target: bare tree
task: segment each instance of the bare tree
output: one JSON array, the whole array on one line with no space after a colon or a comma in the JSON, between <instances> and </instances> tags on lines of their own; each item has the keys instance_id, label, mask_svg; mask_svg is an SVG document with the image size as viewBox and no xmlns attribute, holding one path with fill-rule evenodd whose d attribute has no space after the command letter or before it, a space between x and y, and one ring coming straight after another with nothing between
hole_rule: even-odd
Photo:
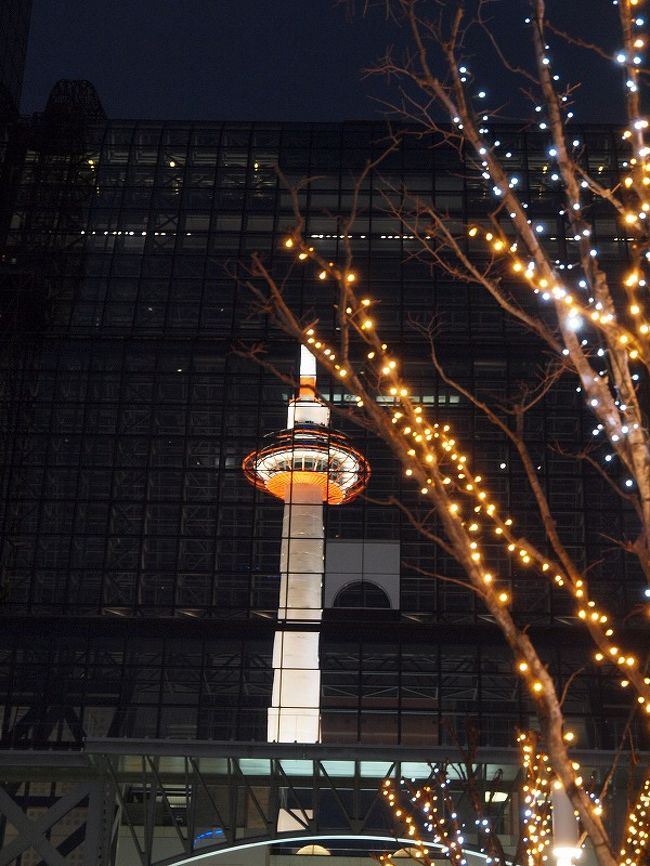
<instances>
[{"instance_id":1,"label":"bare tree","mask_svg":"<svg viewBox=\"0 0 650 866\"><path fill-rule=\"evenodd\" d=\"M450 424L428 419L422 406L413 400L398 357L384 341L370 298L359 288L363 281L354 265L350 238L357 215L359 191L368 172L380 170L379 161L367 165L341 229L343 256L330 262L305 234L298 193L294 188L295 225L285 242L286 251L315 270L315 278L331 287L337 311L337 334L325 333L318 321L305 321L286 301L283 289L261 256L253 255L246 283L259 305L283 331L311 349L322 366L357 398L353 417L384 440L420 491L422 507L415 508L397 497L391 500L423 537L441 548L461 566L466 584L478 596L506 639L537 708L544 748L553 771L572 802L601 866L613 866L621 860L568 748L572 735L566 728L561 696L526 628L511 613L511 599L484 555L482 540L486 533L498 537L516 560L567 593L594 644L594 661L618 668L622 687L635 692L639 712L650 713L650 680L644 673L646 661L621 645L612 616L590 591L588 577L564 544L524 435L524 417L563 376L574 376L594 423L595 442L607 443L628 477L624 491L586 445L577 456L602 474L636 513L639 531L633 539L616 539L650 582L650 438L638 382L650 369L650 320L644 302L650 265L650 149L644 141L648 124L640 109L645 38L639 0L618 0L621 48L613 59L624 69L624 102L628 120L620 145L627 150L622 175L609 185L581 159L581 144L569 130L573 87L561 87L555 74L549 38L582 46L608 62L610 52L548 22L544 0L529 3L529 61L523 66L510 61L489 21L490 2L479 0L469 10L459 1L385 0L385 8L408 35L408 47L400 53L390 51L373 71L395 81L398 97L386 110L409 123L408 131L393 132L388 147L396 146L400 135L432 136L439 145L453 148L485 182L493 197L483 219L457 230L454 222L423 196L384 185L385 209L418 244L414 255L455 279L482 288L544 347L545 361L537 386L523 389L508 405L492 405L447 374L436 349L436 322L414 322L436 374L469 401L510 441L521 462L547 543L544 549L518 534L513 521L489 494L489 481L475 470ZM499 59L499 69L523 87L534 124L548 136L548 159L563 200L558 214L567 234L566 260L555 259L531 217L531 211L490 124L500 114L476 107L484 102L467 60L479 37ZM610 212L627 239L630 254L623 273L600 260L590 210L596 201ZM376 397L393 397L396 405L389 413ZM468 240L484 244L480 255L468 248ZM258 347L246 350L264 364ZM639 801L630 806L640 823Z\"/></svg>"}]
</instances>

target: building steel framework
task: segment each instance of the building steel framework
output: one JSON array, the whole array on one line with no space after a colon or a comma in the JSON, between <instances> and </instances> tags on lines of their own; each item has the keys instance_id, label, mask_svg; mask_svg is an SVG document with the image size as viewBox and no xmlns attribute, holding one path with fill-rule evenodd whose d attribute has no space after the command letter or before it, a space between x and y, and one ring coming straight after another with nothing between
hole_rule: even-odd
<instances>
[{"instance_id":1,"label":"building steel framework","mask_svg":"<svg viewBox=\"0 0 650 866\"><path fill-rule=\"evenodd\" d=\"M73 852L82 849L81 866L116 866L121 863L118 837L129 840L129 850L143 866L230 849L250 843L334 837L367 837L369 846L376 835L395 835L380 792L384 777L413 777L424 783L432 776L434 764L447 764L459 813L469 807L463 787L463 756L454 746L426 748L346 747L317 744L235 743L115 739L88 740L82 752L7 751L0 761L0 814L5 824L5 839L0 854L0 866L9 866L21 852L36 849L46 866L62 866ZM502 795L493 813L494 826L509 832L510 811L516 814L520 763L516 749L479 749L472 760L482 797L497 792ZM574 753L586 771L604 777L616 757L613 752L578 750ZM77 818L59 831L57 824L75 809ZM28 789L47 784L39 799ZM300 846L299 842L286 842L287 851ZM286 815L292 819L292 827L286 826Z\"/></svg>"}]
</instances>

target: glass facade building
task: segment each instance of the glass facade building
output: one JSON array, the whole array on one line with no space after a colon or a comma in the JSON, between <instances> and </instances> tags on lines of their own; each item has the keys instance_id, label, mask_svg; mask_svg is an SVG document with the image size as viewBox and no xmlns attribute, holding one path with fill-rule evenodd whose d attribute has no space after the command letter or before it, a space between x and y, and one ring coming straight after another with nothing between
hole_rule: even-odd
<instances>
[{"instance_id":1,"label":"glass facade building","mask_svg":"<svg viewBox=\"0 0 650 866\"><path fill-rule=\"evenodd\" d=\"M273 361L288 372L296 369L297 347L268 325L239 281L251 251L263 252L291 302L335 334L333 299L277 249L292 221L291 201L275 166L289 183L314 178L300 195L309 235L325 255L336 257L356 174L385 146L382 125L110 123L87 127L75 146L68 135L41 148L38 129L23 125L5 257L32 274L33 302L14 314L15 338L5 346L3 395L2 610L5 633L36 631L35 637L14 642L3 657L4 742L74 743L83 733L253 740L262 737L270 684L269 655L277 597L281 506L245 484L240 461L266 434L283 427L289 388L236 353L238 343L264 340ZM457 565L417 535L395 508L360 499L350 506L326 510L329 540L399 544L399 604L356 610L363 626L350 628L352 614L332 601L324 622L322 644L324 737L440 740L447 720L477 713L485 743L504 745L529 712L507 654L474 594L456 584L436 582L421 572L457 574ZM385 190L406 188L433 199L458 225L485 214L489 203L482 179L449 151L408 139L366 180L352 240L356 266L378 301L381 333L400 348L415 397L438 419L448 419L505 506L512 506L523 534L544 545L522 470L504 440L474 408L436 377L408 321L434 315L440 324L439 348L448 372L479 395L505 398L532 377L542 360L539 347L482 291L456 283L411 256L417 245L386 211ZM634 526L620 499L595 471L558 453L588 439L592 425L568 376L527 417L527 435L563 539L580 566L590 565L593 591L619 617L640 602L640 576L604 535L623 534ZM561 678L574 668L574 648L558 638L575 616L567 597L518 570L495 542L489 556L512 587L517 615L552 636L549 660ZM576 716L592 746L613 745L627 712L605 671L587 670L575 688ZM505 129L500 134L540 211L557 222L557 201L536 136ZM342 419L338 422L371 461L371 500L413 493L383 445ZM610 178L618 171L614 129L584 129L585 159ZM625 258L625 245L611 220L595 218L600 247L605 258ZM323 379L321 386L336 408L349 399L339 385ZM569 242L555 223L551 228L559 256ZM52 725L55 714L71 723Z\"/></svg>"},{"instance_id":2,"label":"glass facade building","mask_svg":"<svg viewBox=\"0 0 650 866\"><path fill-rule=\"evenodd\" d=\"M272 362L289 374L297 370L298 349L260 314L241 282L252 251L262 253L293 307L320 320L321 330L336 334L333 298L279 249L294 218L285 184L312 178L299 194L308 234L326 257L339 254L342 219L350 208L355 177L386 145L383 124L196 124L47 118L17 124L11 146L12 171L5 174L5 300L1 390L2 416L0 532L2 744L7 747L75 748L87 737L140 737L264 741L271 686L282 506L245 483L241 458L285 424L289 388L237 352L238 346L263 340ZM460 577L455 561L420 537L397 509L380 501L396 493L413 502L416 494L383 444L350 423L343 412L335 421L372 463L368 497L326 512L326 602L321 641L323 742L438 745L461 738L468 718L476 723L484 746L510 746L515 728L530 724L531 704L494 625L470 590L426 576L427 572ZM387 210L387 197L399 206L404 188L435 201L457 227L485 216L493 201L480 174L452 150L409 136L364 181L351 241L358 270L378 304L380 333L398 349L415 397L434 418L450 422L501 503L511 509L523 534L542 547L545 543L521 467L506 441L467 401L437 377L411 322L436 317L440 355L449 374L480 396L505 400L534 379L544 358L540 348L480 289L457 282L415 255L416 242ZM635 518L596 470L563 454L590 439L592 424L568 375L526 417L526 434L563 540L580 567L589 569L592 592L621 620L640 605L642 581L630 558L608 538L633 533ZM519 569L496 541L485 554L512 590L515 615L531 626L561 687L590 653L568 597ZM616 748L630 708L608 669L586 665L567 693L567 714L586 748ZM573 244L557 214L559 200L538 135L505 127L497 133L558 258ZM595 127L580 130L584 158L605 182L619 172L616 129ZM593 212L600 253L609 262L626 260L626 243L612 218ZM350 399L338 383L321 376L319 386L337 410ZM341 580L340 555L360 562ZM468 240L473 257L485 256L480 243ZM628 639L637 643L632 616Z\"/></svg>"}]
</instances>

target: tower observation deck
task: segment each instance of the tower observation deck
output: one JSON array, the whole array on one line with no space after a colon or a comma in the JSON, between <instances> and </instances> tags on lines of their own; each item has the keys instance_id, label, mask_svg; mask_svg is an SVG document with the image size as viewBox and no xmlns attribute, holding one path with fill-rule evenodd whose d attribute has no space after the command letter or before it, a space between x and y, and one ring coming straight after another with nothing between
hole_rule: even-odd
<instances>
[{"instance_id":1,"label":"tower observation deck","mask_svg":"<svg viewBox=\"0 0 650 866\"><path fill-rule=\"evenodd\" d=\"M270 435L268 445L247 455L243 462L243 470L248 482L285 502L280 563L279 628L274 638L272 703L268 713L268 740L274 742L318 742L320 738L320 696L319 631L312 626L310 630L300 630L299 623L320 623L322 616L322 584L324 565L323 504L338 505L348 503L366 488L371 469L364 456L353 448L347 436L330 428L330 409L316 397L316 361L303 346L301 353L299 394L289 403L287 429Z\"/></svg>"}]
</instances>

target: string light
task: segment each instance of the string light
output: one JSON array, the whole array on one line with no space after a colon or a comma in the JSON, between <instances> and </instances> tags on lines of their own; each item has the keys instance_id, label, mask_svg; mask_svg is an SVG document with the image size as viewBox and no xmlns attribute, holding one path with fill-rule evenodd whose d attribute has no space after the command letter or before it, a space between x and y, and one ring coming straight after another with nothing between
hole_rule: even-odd
<instances>
[{"instance_id":1,"label":"string light","mask_svg":"<svg viewBox=\"0 0 650 866\"><path fill-rule=\"evenodd\" d=\"M404 441L406 457L415 458L413 466L405 469L406 477L412 477L416 467L428 473L432 466L441 471L448 469L441 483L449 489L474 500L474 514L491 522L508 555L513 556L521 567L534 567L555 586L568 592L578 604L576 616L587 628L599 649L593 660L598 663L611 663L619 669L625 668L625 679L633 682L638 693L643 696L650 715L650 684L646 683L635 668L637 661L634 655L612 653L614 634L610 614L588 597L583 579L572 579L557 565L527 541L523 542L514 535L512 516L502 515L485 488L482 476L472 472L467 455L463 453L449 423L428 422L421 406L414 406L408 397L410 391L401 378L397 359L386 352L388 348L375 333L363 327L367 309L373 302L367 297L361 304L350 294L346 314L347 320L363 340L374 346L372 352L367 353L367 360L376 363L375 370L383 384L383 394L395 399L402 409L393 411L391 420ZM464 519L461 503L454 502L449 505L449 514L460 519L463 527L467 529L469 555L477 566L485 557L479 541L472 539L483 527L475 519L468 522ZM492 593L495 605L502 607L512 605L512 595L492 579L492 574L484 573L483 582L487 592ZM304 333L307 343L319 351L323 363L332 363L332 350L323 339L316 340L315 328L309 327ZM532 694L539 696L544 688L530 671L521 671ZM326 273L347 285L349 275L337 271L331 262L326 264ZM430 496L433 480L425 476L419 488L420 496ZM307 248L299 240L298 247L302 252L307 251L317 264L323 264L312 246ZM348 369L334 363L336 374L341 378L348 377Z\"/></svg>"},{"instance_id":2,"label":"string light","mask_svg":"<svg viewBox=\"0 0 650 866\"><path fill-rule=\"evenodd\" d=\"M397 830L396 835L412 839L412 846L404 852L430 866L433 862L428 852L428 845L432 843L441 846L443 854L456 866L466 866L464 847L468 832L459 817L452 793L451 781L444 766L434 765L426 785L417 786L414 780L400 779L399 784L389 777L384 780L380 790ZM553 812L552 790L560 783L554 780L548 755L540 747L538 734L524 731L516 737L520 752L522 778L519 794L521 805L522 840L525 857L524 866L545 866L548 861L553 838L552 816ZM477 805L474 826L480 849L488 855L486 862L496 866L502 863L503 851L490 820ZM639 816L647 809L650 789L647 782L637 803L636 815L630 818L628 835L638 847L639 838L638 827ZM602 815L602 806L596 794L588 789L588 795L593 805L594 816ZM579 763L572 760L571 765L576 784L583 784ZM390 866L394 855L384 854L378 858L384 866ZM633 860L621 861L621 866L641 866Z\"/></svg>"},{"instance_id":3,"label":"string light","mask_svg":"<svg viewBox=\"0 0 650 866\"><path fill-rule=\"evenodd\" d=\"M627 816L625 832L625 842L620 851L619 866L642 866L647 862L648 854L650 854L650 774L645 779L638 796Z\"/></svg>"},{"instance_id":4,"label":"string light","mask_svg":"<svg viewBox=\"0 0 650 866\"><path fill-rule=\"evenodd\" d=\"M416 787L415 780L400 779L399 788L390 777L385 779L381 789L384 801L391 813L393 821L398 830L397 834L413 841L406 851L411 857L431 866L435 862L429 854L424 839L442 847L443 853L453 866L468 866L464 851L466 831L456 810L450 780L444 767L435 764L426 785ZM475 823L480 837L485 840L485 845L493 866L502 866L502 858L489 820L480 813ZM390 866L394 855L385 854L378 857L383 866Z\"/></svg>"},{"instance_id":5,"label":"string light","mask_svg":"<svg viewBox=\"0 0 650 866\"><path fill-rule=\"evenodd\" d=\"M533 292L546 301L554 300L563 302L564 307L560 309L567 320L572 320L571 329L579 329L585 321L589 321L595 328L611 335L614 343L624 348L631 360L640 360L650 366L650 358L646 339L650 331L650 324L648 319L642 315L643 309L636 300L628 306L628 311L634 320L633 324L636 334L621 324L613 311L603 311L603 304L595 300L591 303L582 304L559 280L557 285L550 287L547 279L538 275L537 267L531 262L525 263L517 254L516 244L509 243L505 237L496 237L492 231L486 231L483 238L494 253L508 256L511 262L511 271L525 277ZM623 284L628 290L648 281L642 278L637 270L633 270L623 279ZM477 227L473 226L468 229L469 237L476 237L478 233Z\"/></svg>"},{"instance_id":6,"label":"string light","mask_svg":"<svg viewBox=\"0 0 650 866\"><path fill-rule=\"evenodd\" d=\"M539 749L536 737L530 733L521 733L518 738L524 776L521 788L521 795L523 802L522 818L523 828L522 840L525 850L526 866L540 866L547 863L552 837L551 787L552 775L547 756Z\"/></svg>"},{"instance_id":7,"label":"string light","mask_svg":"<svg viewBox=\"0 0 650 866\"><path fill-rule=\"evenodd\" d=\"M492 522L495 534L521 566L534 566L550 579L554 585L569 592L578 604L576 617L587 626L598 647L594 660L599 664L608 662L626 670L625 682L633 681L646 707L650 708L650 690L635 670L636 657L616 651L610 615L588 597L582 580L571 578L528 543L522 544L514 536L511 519L502 517L482 484L473 478L466 456L458 453L458 445L448 425L431 424L417 428L413 422L427 423L422 414L416 413L408 397L408 389L398 374L396 360L386 355L387 347L374 336L374 323L364 311L373 303L366 297L361 304L348 292L347 321L370 345L367 359L375 362L386 384L385 393L400 403L403 410L391 419L406 444L405 456L415 458L415 466L406 468L408 478L418 466L421 496L429 496L433 479L422 475L420 467L432 466L441 470L452 463L442 484L475 500L474 512ZM638 360L650 365L647 342L650 327L636 291L647 286L643 263L636 263L623 278L623 287L629 297L627 309L632 328L621 324L615 310L595 297L580 301L580 293L588 284L582 279L574 290L531 260L522 259L516 243L490 229L482 234L495 255L509 257L512 271L525 279L535 294L554 303L559 316L573 332L588 322L605 336L610 346L627 354L629 360ZM645 199L650 173L649 150L643 146L629 159L630 171L622 183L627 195L637 195L638 209L618 210L626 226L640 227L650 207ZM616 400L618 414L611 415L593 432L597 435L604 430L620 454L626 436L638 430L638 424L626 424L627 406ZM602 396L609 385L602 373L585 378L584 371L581 376L587 400L594 411L605 412L609 404ZM576 196L569 203L576 240L586 244L591 232L581 221L581 200ZM339 272L330 262L326 265L316 256L311 255L321 266L319 280L331 276L349 286L358 280L353 272ZM510 594L497 585L493 588L491 579L483 582L499 604L511 604ZM625 139L640 138L648 124L641 121L625 132ZM471 558L478 565L483 554L478 542L468 541ZM527 669L520 672L529 679L529 687L534 694L543 686ZM460 506L456 505L449 513L466 525ZM475 225L468 228L469 238L478 238L481 229ZM294 248L295 236L284 241L287 248ZM334 366L340 378L347 376L347 370ZM474 521L472 534L480 532L481 527ZM556 147L549 149L549 156L556 158ZM488 157L488 149L481 147L481 155ZM581 143L575 138L572 146L579 147ZM301 244L300 257L306 254Z\"/></svg>"},{"instance_id":8,"label":"string light","mask_svg":"<svg viewBox=\"0 0 650 866\"><path fill-rule=\"evenodd\" d=\"M608 197L618 212L619 224L627 240L648 242L650 152L643 139L649 121L636 115L622 137L632 148L619 192L600 188L584 178L576 184L560 214L573 232L573 242L579 245L584 279L559 278L558 272L574 268L574 263L549 263L544 254L524 256L510 237L472 225L466 230L470 240L482 235L495 257L501 257L541 301L553 303L566 338L562 356L578 356L575 346L582 348L587 367L577 367L585 399L600 421L592 435L607 437L628 468L626 449L631 436L637 443L645 436L638 423L637 403L619 395L606 370L591 369L590 353L603 358L605 349L589 345L594 332L602 338L614 366L621 357L650 367L650 317L644 304L650 272L650 250L633 262L619 283L626 304L619 310L595 288L588 299L582 293L594 283L590 260L595 268L599 254L582 215L588 200L581 191L591 187L593 194ZM386 356L387 347L375 338L375 322L366 315L371 299L351 299L345 310L346 322L372 349L365 355L380 382L380 395L392 398L398 407L390 419L404 447L405 476L415 480L422 496L430 495L434 482L429 473L459 501L450 502L449 513L467 533L467 547L475 564L483 560L482 535L489 527L520 567L534 568L555 586L569 593L576 603L576 619L587 627L598 648L593 660L598 664L610 664L622 672L621 687L635 684L639 705L650 714L650 680L639 675L637 658L618 647L609 613L589 597L585 582L564 570L526 541L516 537L511 517L501 514L480 476L474 474L449 425L430 422L408 397L408 390L392 358ZM527 789L527 866L546 863L551 836L548 759L527 736L522 741ZM648 848L648 816L650 803L650 779L646 780L627 827L626 846L621 852L620 866L639 866ZM638 33L644 19L632 19L636 31L615 59L626 71L628 92L636 95L646 39ZM515 174L504 183L492 172L488 143L478 147L484 178L496 196L510 196L520 183ZM416 846L420 844L417 827L393 792L385 794ZM487 570L483 579L488 593L501 604L512 604L511 596ZM525 659L516 664L533 694L542 694L545 685ZM446 834L449 859L455 864L462 847L450 828L437 830ZM323 268L317 276L354 284L358 276ZM561 180L563 175L552 170L559 151L555 146L548 149L551 181ZM532 217L527 222L535 236L544 236L549 228ZM619 0L624 7L635 10L641 0ZM459 67L462 84L470 81L467 67ZM583 147L580 138L573 138L568 151ZM578 763L573 763L576 784L582 784ZM463 129L463 119L455 115L451 118L457 129ZM591 795L596 816L603 811L595 796ZM566 744L575 741L574 731L563 733ZM540 63L549 70L552 60L546 53ZM549 118L539 119L539 129L547 130ZM478 99L486 98L486 91L473 89ZM638 381L638 374L630 374L632 383ZM620 482L631 487L633 478ZM521 214L528 205L521 202Z\"/></svg>"}]
</instances>

